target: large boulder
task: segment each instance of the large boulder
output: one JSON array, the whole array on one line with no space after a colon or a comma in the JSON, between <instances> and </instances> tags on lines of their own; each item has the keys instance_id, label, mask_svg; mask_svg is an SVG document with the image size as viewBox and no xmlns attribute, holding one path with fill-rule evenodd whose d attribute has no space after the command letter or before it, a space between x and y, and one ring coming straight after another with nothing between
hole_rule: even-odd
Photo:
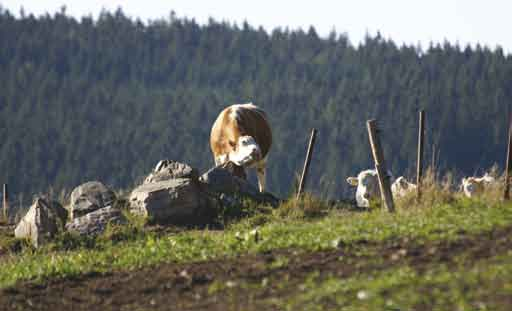
<instances>
[{"instance_id":1,"label":"large boulder","mask_svg":"<svg viewBox=\"0 0 512 311\"><path fill-rule=\"evenodd\" d=\"M133 190L130 196L130 211L137 215L148 217L151 222L163 224L200 224L207 223L215 212L213 211L209 197L201 190L197 181L187 178L178 178L144 184Z\"/></svg>"},{"instance_id":2,"label":"large boulder","mask_svg":"<svg viewBox=\"0 0 512 311\"><path fill-rule=\"evenodd\" d=\"M223 201L234 196L249 198L257 202L271 205L275 207L279 204L279 199L268 193L262 193L253 185L244 179L236 176L232 172L229 168L221 167L214 167L202 175L199 180L203 187L209 194L216 193L219 198L224 198Z\"/></svg>"},{"instance_id":3,"label":"large boulder","mask_svg":"<svg viewBox=\"0 0 512 311\"><path fill-rule=\"evenodd\" d=\"M83 216L74 219L67 224L66 225L66 229L70 232L76 233L80 235L94 236L100 234L106 230L108 224L121 224L126 223L126 219L120 210L112 206L108 206L100 209L98 209Z\"/></svg>"},{"instance_id":4,"label":"large boulder","mask_svg":"<svg viewBox=\"0 0 512 311\"><path fill-rule=\"evenodd\" d=\"M234 176L247 180L247 176L245 170L245 168L234 163L234 162L229 161L219 166L224 169L225 169L231 173Z\"/></svg>"},{"instance_id":5,"label":"large boulder","mask_svg":"<svg viewBox=\"0 0 512 311\"><path fill-rule=\"evenodd\" d=\"M195 180L199 179L199 174L197 170L189 166L189 165L171 160L160 160L153 170L146 178L143 183L145 184L157 182L171 179L184 178L189 178Z\"/></svg>"},{"instance_id":6,"label":"large boulder","mask_svg":"<svg viewBox=\"0 0 512 311\"><path fill-rule=\"evenodd\" d=\"M205 173L199 178L200 182L208 186L208 189L215 192L224 193L230 194L239 193L247 194L251 196L256 196L259 192L259 190L244 179L241 178L234 175L228 169L221 167L214 167Z\"/></svg>"},{"instance_id":7,"label":"large boulder","mask_svg":"<svg viewBox=\"0 0 512 311\"><path fill-rule=\"evenodd\" d=\"M46 198L38 197L18 224L15 229L15 237L20 238L28 238L35 247L38 247L52 238L62 229L67 219L68 213L58 202L50 200Z\"/></svg>"},{"instance_id":8,"label":"large boulder","mask_svg":"<svg viewBox=\"0 0 512 311\"><path fill-rule=\"evenodd\" d=\"M116 196L114 192L99 181L92 181L83 184L75 188L71 193L70 204L68 208L71 220L78 218L96 210L109 206L112 206L116 199Z\"/></svg>"}]
</instances>

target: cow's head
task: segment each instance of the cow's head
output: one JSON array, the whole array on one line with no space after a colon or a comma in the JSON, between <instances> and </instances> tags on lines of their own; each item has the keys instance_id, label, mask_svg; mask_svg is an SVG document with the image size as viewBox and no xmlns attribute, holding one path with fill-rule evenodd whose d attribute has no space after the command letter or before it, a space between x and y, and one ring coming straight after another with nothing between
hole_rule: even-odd
<instances>
[{"instance_id":1,"label":"cow's head","mask_svg":"<svg viewBox=\"0 0 512 311\"><path fill-rule=\"evenodd\" d=\"M358 207L369 207L371 199L379 196L380 193L379 188L377 174L376 170L366 170L359 173L357 177L347 177L347 183L352 186L357 187L356 194L356 201Z\"/></svg>"},{"instance_id":2,"label":"cow's head","mask_svg":"<svg viewBox=\"0 0 512 311\"><path fill-rule=\"evenodd\" d=\"M255 163L261 160L261 149L252 136L240 136L236 142L230 142L232 150L229 155L229 160L240 166L250 166Z\"/></svg>"},{"instance_id":3,"label":"cow's head","mask_svg":"<svg viewBox=\"0 0 512 311\"><path fill-rule=\"evenodd\" d=\"M483 190L483 184L476 179L478 178L472 177L462 178L462 184L461 186L464 193L467 197L472 197L482 192Z\"/></svg>"},{"instance_id":4,"label":"cow's head","mask_svg":"<svg viewBox=\"0 0 512 311\"><path fill-rule=\"evenodd\" d=\"M478 178L476 177L468 177L462 179L461 187L464 193L468 197L472 197L483 193L486 187L490 186L496 182L495 178L487 173L482 177Z\"/></svg>"},{"instance_id":5,"label":"cow's head","mask_svg":"<svg viewBox=\"0 0 512 311\"><path fill-rule=\"evenodd\" d=\"M400 188L404 189L408 189L409 187L409 183L406 179L405 177L401 176L400 177L396 179L395 183L400 186Z\"/></svg>"}]
</instances>

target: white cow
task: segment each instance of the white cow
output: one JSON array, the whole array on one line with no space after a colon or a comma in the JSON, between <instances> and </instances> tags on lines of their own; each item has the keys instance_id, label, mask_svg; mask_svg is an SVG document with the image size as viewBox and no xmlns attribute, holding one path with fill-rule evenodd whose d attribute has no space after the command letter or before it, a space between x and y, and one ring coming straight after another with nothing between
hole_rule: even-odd
<instances>
[{"instance_id":1,"label":"white cow","mask_svg":"<svg viewBox=\"0 0 512 311\"><path fill-rule=\"evenodd\" d=\"M369 169L360 172L357 177L347 177L347 183L352 186L357 187L356 192L356 201L358 207L370 207L370 200L374 198L380 198L380 192L377 174L377 171L374 169ZM392 179L392 174L388 170L388 176Z\"/></svg>"},{"instance_id":2,"label":"white cow","mask_svg":"<svg viewBox=\"0 0 512 311\"><path fill-rule=\"evenodd\" d=\"M266 159L272 143L272 134L270 126L265 113L262 109L250 103L246 104L232 105L224 109L217 118L212 127L210 137L210 145L216 165L221 165L230 161L241 167L248 168L256 168L258 180L259 189L262 193L265 189L265 181Z\"/></svg>"},{"instance_id":3,"label":"white cow","mask_svg":"<svg viewBox=\"0 0 512 311\"><path fill-rule=\"evenodd\" d=\"M462 179L461 187L465 195L470 198L476 196L480 195L488 188L496 183L496 179L487 173L485 175L479 178L475 177L468 177Z\"/></svg>"},{"instance_id":4,"label":"white cow","mask_svg":"<svg viewBox=\"0 0 512 311\"><path fill-rule=\"evenodd\" d=\"M417 189L417 185L413 183L408 182L406 178L402 176L400 176L395 180L391 186L391 190L394 198L398 198L406 196L409 193L416 190Z\"/></svg>"}]
</instances>

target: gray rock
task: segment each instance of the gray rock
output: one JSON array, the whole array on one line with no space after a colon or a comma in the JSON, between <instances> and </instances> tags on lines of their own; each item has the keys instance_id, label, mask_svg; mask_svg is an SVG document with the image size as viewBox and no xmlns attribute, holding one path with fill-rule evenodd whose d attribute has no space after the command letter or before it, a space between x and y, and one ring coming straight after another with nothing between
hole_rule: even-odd
<instances>
[{"instance_id":1,"label":"gray rock","mask_svg":"<svg viewBox=\"0 0 512 311\"><path fill-rule=\"evenodd\" d=\"M189 178L195 180L199 179L199 174L197 170L189 166L189 165L171 160L160 160L154 169L146 178L143 183L144 184L152 183L171 179L184 178Z\"/></svg>"},{"instance_id":2,"label":"gray rock","mask_svg":"<svg viewBox=\"0 0 512 311\"><path fill-rule=\"evenodd\" d=\"M217 193L219 198L222 193L225 196L232 197L235 195L249 198L258 202L277 206L280 200L269 193L262 193L254 186L247 181L232 174L229 169L221 167L214 167L202 175L199 179L206 191L211 194L212 192Z\"/></svg>"},{"instance_id":3,"label":"gray rock","mask_svg":"<svg viewBox=\"0 0 512 311\"><path fill-rule=\"evenodd\" d=\"M192 179L186 178L178 178L141 185L132 191L129 199L131 212L137 215L145 216L155 223L165 224L169 223L176 224L195 224L206 223L212 214L210 200L206 194L202 192L197 182Z\"/></svg>"},{"instance_id":4,"label":"gray rock","mask_svg":"<svg viewBox=\"0 0 512 311\"><path fill-rule=\"evenodd\" d=\"M245 168L234 163L230 161L229 161L219 166L229 171L232 175L238 177L242 179L247 180L247 176L245 170Z\"/></svg>"},{"instance_id":5,"label":"gray rock","mask_svg":"<svg viewBox=\"0 0 512 311\"><path fill-rule=\"evenodd\" d=\"M15 228L15 237L20 238L28 238L35 247L38 247L52 238L62 229L66 221L68 212L57 202L49 200L45 198L39 197L34 202L28 211Z\"/></svg>"},{"instance_id":6,"label":"gray rock","mask_svg":"<svg viewBox=\"0 0 512 311\"><path fill-rule=\"evenodd\" d=\"M202 175L199 179L203 184L207 185L209 190L216 192L232 194L237 193L246 193L252 196L258 195L259 191L256 187L250 184L250 183L243 179L233 175L228 169L220 167L214 167Z\"/></svg>"},{"instance_id":7,"label":"gray rock","mask_svg":"<svg viewBox=\"0 0 512 311\"><path fill-rule=\"evenodd\" d=\"M96 210L112 205L116 201L116 196L114 192L100 182L96 181L92 181L82 184L74 189L71 194L69 210L71 220L85 215Z\"/></svg>"},{"instance_id":8,"label":"gray rock","mask_svg":"<svg viewBox=\"0 0 512 311\"><path fill-rule=\"evenodd\" d=\"M96 210L85 215L74 219L66 225L66 230L76 233L80 235L85 235L92 236L100 234L107 228L108 224L122 224L127 222L125 218L120 210L111 206L108 206L103 208Z\"/></svg>"}]
</instances>

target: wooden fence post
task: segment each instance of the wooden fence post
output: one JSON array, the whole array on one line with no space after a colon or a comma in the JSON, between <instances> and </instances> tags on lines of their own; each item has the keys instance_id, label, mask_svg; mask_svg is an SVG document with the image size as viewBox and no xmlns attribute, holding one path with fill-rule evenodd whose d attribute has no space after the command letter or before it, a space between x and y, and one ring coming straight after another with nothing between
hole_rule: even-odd
<instances>
[{"instance_id":1,"label":"wooden fence post","mask_svg":"<svg viewBox=\"0 0 512 311\"><path fill-rule=\"evenodd\" d=\"M378 135L377 130L376 120L368 120L367 125L368 133L373 156L378 177L380 190L381 194L381 198L389 212L394 212L394 206L393 199L390 186L389 176L388 176L383 153L382 149Z\"/></svg>"},{"instance_id":2,"label":"wooden fence post","mask_svg":"<svg viewBox=\"0 0 512 311\"><path fill-rule=\"evenodd\" d=\"M418 138L417 161L417 172L416 176L417 194L417 200L419 201L421 196L421 192L423 169L423 160L424 140L424 136L425 132L424 128L425 124L425 113L422 109L419 113L419 127Z\"/></svg>"},{"instance_id":3,"label":"wooden fence post","mask_svg":"<svg viewBox=\"0 0 512 311\"><path fill-rule=\"evenodd\" d=\"M512 163L512 149L511 151L512 145L512 115L510 116L509 125L508 137L507 154L505 170L505 187L503 196L504 200L509 200L510 198L510 171Z\"/></svg>"},{"instance_id":4,"label":"wooden fence post","mask_svg":"<svg viewBox=\"0 0 512 311\"><path fill-rule=\"evenodd\" d=\"M6 222L8 222L8 209L9 207L8 188L7 184L3 184L3 201L2 205L3 211L3 220Z\"/></svg>"},{"instance_id":5,"label":"wooden fence post","mask_svg":"<svg viewBox=\"0 0 512 311\"><path fill-rule=\"evenodd\" d=\"M311 134L307 151L307 153L303 169L302 175L300 180L299 187L297 193L297 199L299 199L302 194L305 185L310 164L316 137L317 130L314 127L311 132Z\"/></svg>"}]
</instances>

